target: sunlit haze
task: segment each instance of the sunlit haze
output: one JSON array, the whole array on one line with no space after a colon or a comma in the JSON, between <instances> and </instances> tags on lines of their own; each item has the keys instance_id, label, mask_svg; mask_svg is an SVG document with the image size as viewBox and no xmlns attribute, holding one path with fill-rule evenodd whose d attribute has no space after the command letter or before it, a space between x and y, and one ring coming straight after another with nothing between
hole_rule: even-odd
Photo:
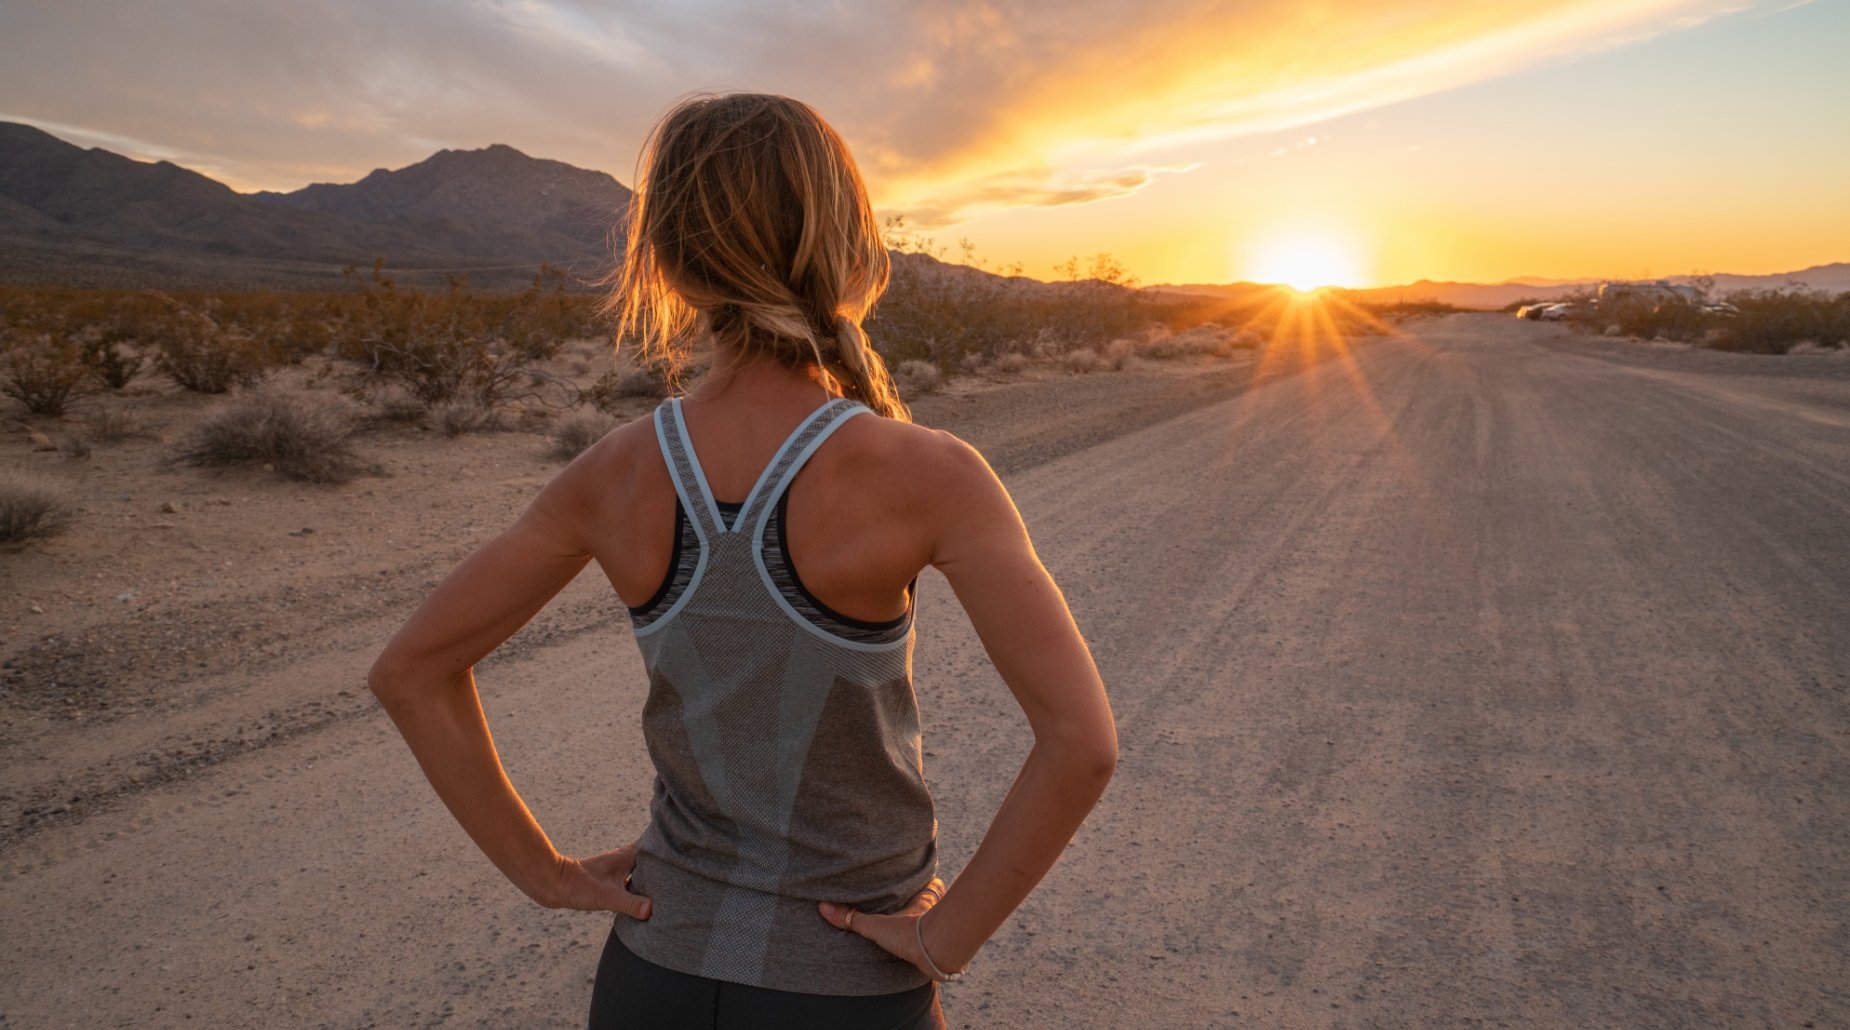
<instances>
[{"instance_id":1,"label":"sunlit haze","mask_svg":"<svg viewBox=\"0 0 1850 1030\"><path fill-rule=\"evenodd\" d=\"M1850 258L1850 135L1842 127L1850 77L1850 0L1571 0L1323 3L1084 0L1078 3L905 2L883 5L765 5L719 0L666 5L604 0L550 0L460 5L428 0L381 5L336 0L258 6L163 0L131 5L79 0L0 7L0 119L31 122L75 143L189 166L246 191L358 180L375 167L404 167L441 149L503 144L632 180L637 146L663 107L692 90L747 88L784 92L812 102L850 138L882 211L950 246L966 238L984 258L1046 278L1066 259L1110 252L1145 283L1271 279L1307 285L1679 274L1696 270L1765 274Z\"/></svg>"}]
</instances>

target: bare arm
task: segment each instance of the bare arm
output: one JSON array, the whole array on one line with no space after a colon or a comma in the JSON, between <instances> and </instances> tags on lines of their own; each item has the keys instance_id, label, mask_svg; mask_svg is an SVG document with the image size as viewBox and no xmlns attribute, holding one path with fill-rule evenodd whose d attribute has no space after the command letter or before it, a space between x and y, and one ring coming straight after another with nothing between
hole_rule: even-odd
<instances>
[{"instance_id":1,"label":"bare arm","mask_svg":"<svg viewBox=\"0 0 1850 1030\"><path fill-rule=\"evenodd\" d=\"M1014 505L987 466L971 451L977 469L964 467L946 491L945 530L931 562L948 578L997 669L1024 710L1036 742L976 853L940 902L929 892L896 916L855 915L850 928L845 906L823 905L823 915L836 926L853 929L930 972L917 953L921 937L935 968L948 973L965 967L981 947L1049 871L1101 795L1115 768L1117 749L1115 727L1102 682L1060 592L1036 556Z\"/></svg>"},{"instance_id":2,"label":"bare arm","mask_svg":"<svg viewBox=\"0 0 1850 1030\"><path fill-rule=\"evenodd\" d=\"M584 568L591 556L572 531L572 520L562 515L564 489L549 487L516 524L466 559L430 595L388 645L369 672L369 685L401 732L440 798L472 839L512 883L545 906L621 911L646 920L649 902L622 887L635 858L633 846L580 861L559 854L517 794L503 769L475 688L472 667L508 639Z\"/></svg>"}]
</instances>

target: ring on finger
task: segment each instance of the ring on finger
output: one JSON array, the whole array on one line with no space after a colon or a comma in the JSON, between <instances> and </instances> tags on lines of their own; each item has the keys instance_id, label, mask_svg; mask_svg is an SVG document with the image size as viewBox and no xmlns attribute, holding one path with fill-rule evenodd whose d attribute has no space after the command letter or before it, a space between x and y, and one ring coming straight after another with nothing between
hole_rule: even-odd
<instances>
[{"instance_id":1,"label":"ring on finger","mask_svg":"<svg viewBox=\"0 0 1850 1030\"><path fill-rule=\"evenodd\" d=\"M844 922L844 929L852 930L852 921L856 911L850 907L847 912Z\"/></svg>"}]
</instances>

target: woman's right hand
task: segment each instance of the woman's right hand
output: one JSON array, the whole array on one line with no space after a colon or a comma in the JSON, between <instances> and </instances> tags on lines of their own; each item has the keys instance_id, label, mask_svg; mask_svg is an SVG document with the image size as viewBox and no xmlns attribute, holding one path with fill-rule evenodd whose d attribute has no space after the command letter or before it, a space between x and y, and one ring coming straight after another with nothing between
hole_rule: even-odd
<instances>
[{"instance_id":1,"label":"woman's right hand","mask_svg":"<svg viewBox=\"0 0 1850 1030\"><path fill-rule=\"evenodd\" d=\"M558 856L553 888L546 907L591 911L613 911L641 920L648 920L652 911L651 900L627 890L629 877L635 866L638 852L638 842L582 860Z\"/></svg>"}]
</instances>

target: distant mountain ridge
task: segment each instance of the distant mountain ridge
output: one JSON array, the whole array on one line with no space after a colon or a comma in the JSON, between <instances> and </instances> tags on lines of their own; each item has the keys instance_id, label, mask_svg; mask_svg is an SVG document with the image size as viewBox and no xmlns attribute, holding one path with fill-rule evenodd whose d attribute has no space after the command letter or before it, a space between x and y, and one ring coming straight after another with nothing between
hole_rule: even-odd
<instances>
[{"instance_id":1,"label":"distant mountain ridge","mask_svg":"<svg viewBox=\"0 0 1850 1030\"><path fill-rule=\"evenodd\" d=\"M335 284L344 265L368 266L382 256L398 278L433 286L451 272L467 272L475 283L492 288L519 286L544 262L569 269L582 278L595 278L612 264L611 232L626 216L631 192L609 174L528 156L504 144L473 151L447 150L403 170L379 170L354 184L316 184L291 193L239 194L220 182L167 162L142 163L101 149L81 149L31 126L0 122L0 283L185 288L319 288Z\"/></svg>"},{"instance_id":2,"label":"distant mountain ridge","mask_svg":"<svg viewBox=\"0 0 1850 1030\"><path fill-rule=\"evenodd\" d=\"M532 158L507 145L497 144L475 151L444 150L419 163L396 171L380 168L353 184L315 184L290 193L261 192L249 195L258 203L300 211L317 211L359 221L389 224L419 222L505 227L557 234L590 245L605 245L612 228L627 211L632 192L607 173L579 168L559 161Z\"/></svg>"},{"instance_id":3,"label":"distant mountain ridge","mask_svg":"<svg viewBox=\"0 0 1850 1030\"><path fill-rule=\"evenodd\" d=\"M1423 279L1410 284L1345 291L1354 300L1370 303L1390 303L1432 300L1466 309L1496 310L1521 300L1554 300L1598 286L1602 279L1570 280L1548 280L1523 277L1495 284L1464 283ZM1850 263L1832 263L1789 273L1757 276L1721 274L1713 275L1713 292L1718 295L1744 290L1785 288L1792 285L1834 293L1850 291ZM1223 285L1199 284L1149 286L1149 292L1177 295L1234 297L1265 286L1243 282ZM1694 276L1671 276L1668 282L1690 284Z\"/></svg>"}]
</instances>

